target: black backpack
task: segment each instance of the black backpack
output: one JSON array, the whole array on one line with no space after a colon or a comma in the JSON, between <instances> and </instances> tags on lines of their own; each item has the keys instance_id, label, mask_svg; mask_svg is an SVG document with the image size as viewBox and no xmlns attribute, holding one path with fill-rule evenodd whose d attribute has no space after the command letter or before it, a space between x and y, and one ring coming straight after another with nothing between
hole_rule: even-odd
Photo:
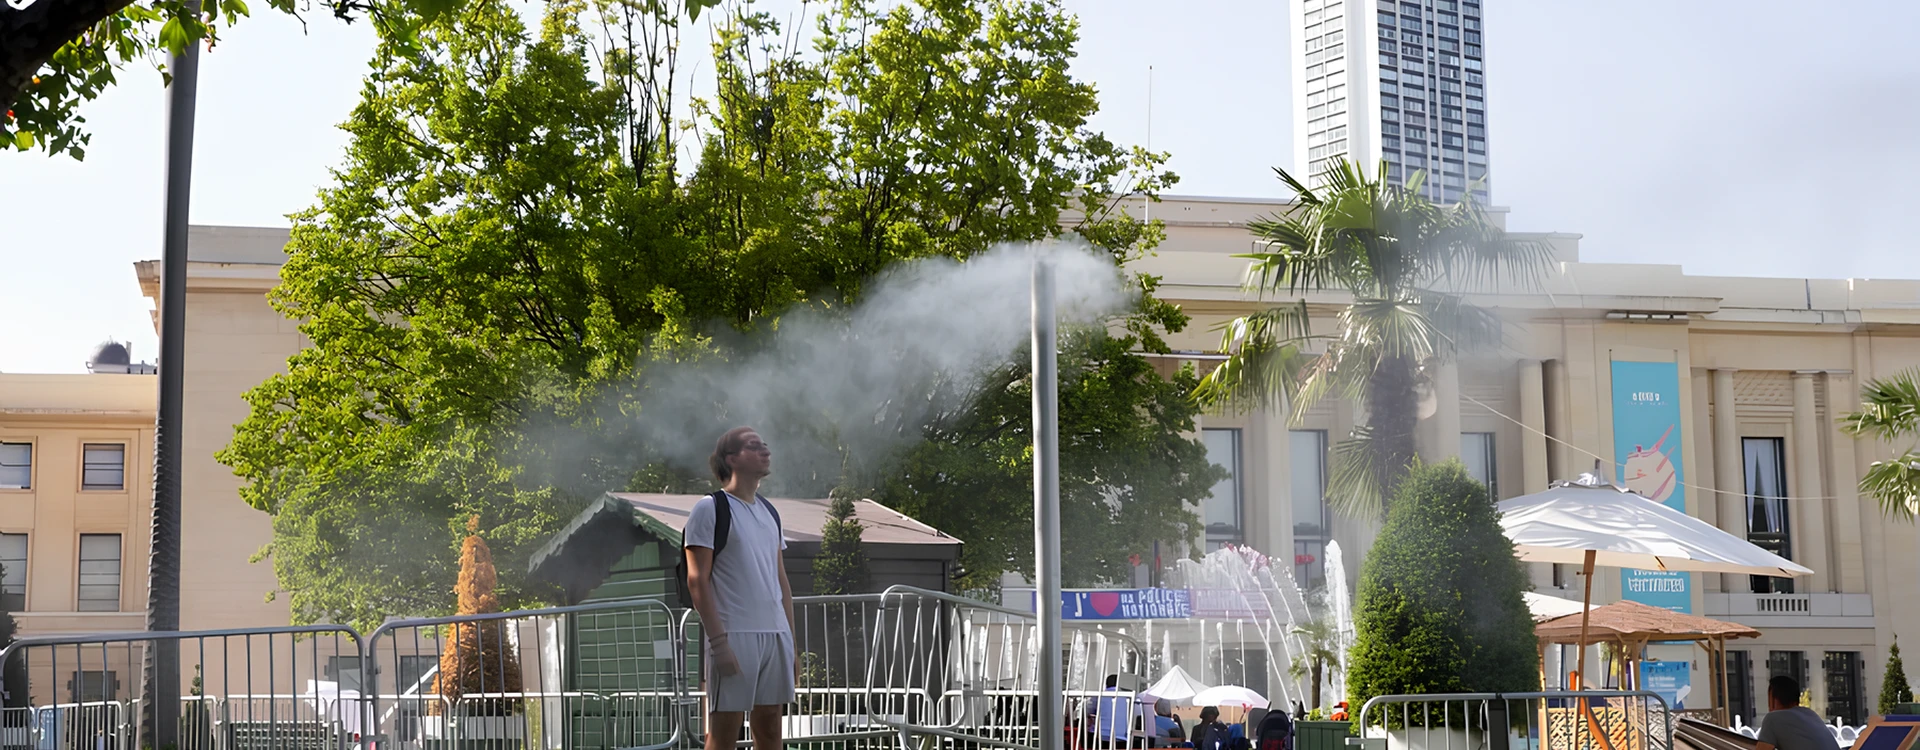
<instances>
[{"instance_id":1,"label":"black backpack","mask_svg":"<svg viewBox=\"0 0 1920 750\"><path fill-rule=\"evenodd\" d=\"M715 561L728 544L731 527L731 504L725 491L717 491L707 496L714 506L715 517L714 540L714 555ZM693 608L693 602L688 576L688 560L683 536L683 544L676 568L677 582L676 594L680 608ZM758 501L764 505L775 522L780 534L784 533L783 525L777 509L763 496L756 495Z\"/></svg>"},{"instance_id":2,"label":"black backpack","mask_svg":"<svg viewBox=\"0 0 1920 750\"><path fill-rule=\"evenodd\" d=\"M1197 725L1193 734L1192 743L1195 750L1230 750L1232 743L1231 728L1225 724L1215 721Z\"/></svg>"}]
</instances>

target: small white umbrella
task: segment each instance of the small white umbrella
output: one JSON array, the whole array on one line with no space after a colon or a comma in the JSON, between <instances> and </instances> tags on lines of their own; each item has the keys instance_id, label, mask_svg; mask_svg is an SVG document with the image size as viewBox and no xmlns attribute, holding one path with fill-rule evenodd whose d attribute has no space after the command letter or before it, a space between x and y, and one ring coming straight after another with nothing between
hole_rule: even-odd
<instances>
[{"instance_id":1,"label":"small white umbrella","mask_svg":"<svg viewBox=\"0 0 1920 750\"><path fill-rule=\"evenodd\" d=\"M1248 688L1232 685L1223 685L1206 689L1192 697L1193 704L1199 706L1237 706L1245 708L1269 708L1269 700Z\"/></svg>"},{"instance_id":2,"label":"small white umbrella","mask_svg":"<svg viewBox=\"0 0 1920 750\"><path fill-rule=\"evenodd\" d=\"M1581 612L1583 607L1581 603L1562 598L1528 591L1521 594L1535 623L1538 623ZM1593 605L1588 604L1584 608L1592 609Z\"/></svg>"},{"instance_id":3,"label":"small white umbrella","mask_svg":"<svg viewBox=\"0 0 1920 750\"><path fill-rule=\"evenodd\" d=\"M1585 475L1580 483L1557 483L1547 490L1498 503L1503 531L1514 544L1517 558L1526 561L1582 565L1586 580L1583 604L1591 609L1592 575L1595 565L1651 570L1793 577L1812 575L1813 571L1760 548L1739 537L1659 503ZM1584 677L1587 615L1583 612L1579 673Z\"/></svg>"},{"instance_id":4,"label":"small white umbrella","mask_svg":"<svg viewBox=\"0 0 1920 750\"><path fill-rule=\"evenodd\" d=\"M1211 687L1194 678L1176 664L1154 684L1138 694L1138 702L1149 703L1162 699L1173 701L1186 701Z\"/></svg>"}]
</instances>

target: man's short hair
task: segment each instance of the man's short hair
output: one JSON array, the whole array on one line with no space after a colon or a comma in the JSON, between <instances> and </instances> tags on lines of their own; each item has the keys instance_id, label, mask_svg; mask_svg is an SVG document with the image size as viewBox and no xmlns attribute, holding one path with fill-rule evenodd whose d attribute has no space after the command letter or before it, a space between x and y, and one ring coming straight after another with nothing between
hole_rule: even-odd
<instances>
[{"instance_id":1,"label":"man's short hair","mask_svg":"<svg viewBox=\"0 0 1920 750\"><path fill-rule=\"evenodd\" d=\"M1768 684L1768 695L1783 705L1792 706L1799 705L1801 690L1799 683L1791 677L1782 675L1771 678Z\"/></svg>"},{"instance_id":2,"label":"man's short hair","mask_svg":"<svg viewBox=\"0 0 1920 750\"><path fill-rule=\"evenodd\" d=\"M720 437L709 460L711 472L721 482L729 481L733 472L727 461L727 457L741 452L745 447L745 435L754 429L750 427L743 426L730 429Z\"/></svg>"},{"instance_id":3,"label":"man's short hair","mask_svg":"<svg viewBox=\"0 0 1920 750\"><path fill-rule=\"evenodd\" d=\"M1171 700L1163 698L1155 700L1154 707L1155 713L1160 716L1171 717L1173 712L1173 705Z\"/></svg>"},{"instance_id":4,"label":"man's short hair","mask_svg":"<svg viewBox=\"0 0 1920 750\"><path fill-rule=\"evenodd\" d=\"M1105 684L1107 688L1117 688L1119 679L1118 674L1111 674L1107 676Z\"/></svg>"},{"instance_id":5,"label":"man's short hair","mask_svg":"<svg viewBox=\"0 0 1920 750\"><path fill-rule=\"evenodd\" d=\"M1199 715L1202 722L1208 722L1217 719L1219 715L1219 709L1213 705L1202 708Z\"/></svg>"}]
</instances>

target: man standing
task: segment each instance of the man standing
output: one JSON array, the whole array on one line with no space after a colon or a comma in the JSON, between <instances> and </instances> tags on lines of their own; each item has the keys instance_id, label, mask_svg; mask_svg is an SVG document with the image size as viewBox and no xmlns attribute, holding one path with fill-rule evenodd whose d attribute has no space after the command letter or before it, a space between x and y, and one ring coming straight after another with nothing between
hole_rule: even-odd
<instances>
[{"instance_id":1,"label":"man standing","mask_svg":"<svg viewBox=\"0 0 1920 750\"><path fill-rule=\"evenodd\" d=\"M770 446L752 429L740 426L723 434L710 458L710 468L723 490L694 504L683 533L690 594L705 630L708 646L707 674L708 712L706 750L732 750L748 713L755 747L770 750L782 748L782 712L795 695L796 663L792 631L793 601L782 555L785 545L777 514L756 489L771 470ZM717 502L727 502L730 517L725 540L717 540Z\"/></svg>"},{"instance_id":2,"label":"man standing","mask_svg":"<svg viewBox=\"0 0 1920 750\"><path fill-rule=\"evenodd\" d=\"M1757 737L1756 750L1838 750L1838 744L1831 728L1811 709L1799 705L1801 687L1792 677L1776 676L1771 679L1768 686L1768 713L1762 718L1761 727Z\"/></svg>"}]
</instances>

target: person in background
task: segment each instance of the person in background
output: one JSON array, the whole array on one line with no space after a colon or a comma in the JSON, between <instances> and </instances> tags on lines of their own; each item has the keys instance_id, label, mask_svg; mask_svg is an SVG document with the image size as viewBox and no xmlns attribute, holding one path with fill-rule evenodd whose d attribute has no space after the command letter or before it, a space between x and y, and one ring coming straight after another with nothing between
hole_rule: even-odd
<instances>
[{"instance_id":1,"label":"person in background","mask_svg":"<svg viewBox=\"0 0 1920 750\"><path fill-rule=\"evenodd\" d=\"M1133 722L1132 699L1124 694L1111 697L1102 697L1094 702L1092 719L1100 748L1125 748L1129 746ZM1111 674L1106 678L1105 692L1119 693L1118 674Z\"/></svg>"},{"instance_id":2,"label":"person in background","mask_svg":"<svg viewBox=\"0 0 1920 750\"><path fill-rule=\"evenodd\" d=\"M1788 676L1776 676L1769 681L1767 694L1769 711L1762 719L1755 750L1838 750L1838 744L1831 729L1814 711L1799 704L1801 688L1797 681Z\"/></svg>"},{"instance_id":3,"label":"person in background","mask_svg":"<svg viewBox=\"0 0 1920 750\"><path fill-rule=\"evenodd\" d=\"M1232 729L1218 720L1220 712L1218 706L1208 706L1201 709L1199 720L1191 734L1195 750L1228 750L1232 743Z\"/></svg>"},{"instance_id":4,"label":"person in background","mask_svg":"<svg viewBox=\"0 0 1920 750\"><path fill-rule=\"evenodd\" d=\"M1166 699L1155 700L1152 733L1154 740L1153 747L1171 747L1179 745L1185 738L1185 732L1180 722L1174 718L1172 702Z\"/></svg>"}]
</instances>

